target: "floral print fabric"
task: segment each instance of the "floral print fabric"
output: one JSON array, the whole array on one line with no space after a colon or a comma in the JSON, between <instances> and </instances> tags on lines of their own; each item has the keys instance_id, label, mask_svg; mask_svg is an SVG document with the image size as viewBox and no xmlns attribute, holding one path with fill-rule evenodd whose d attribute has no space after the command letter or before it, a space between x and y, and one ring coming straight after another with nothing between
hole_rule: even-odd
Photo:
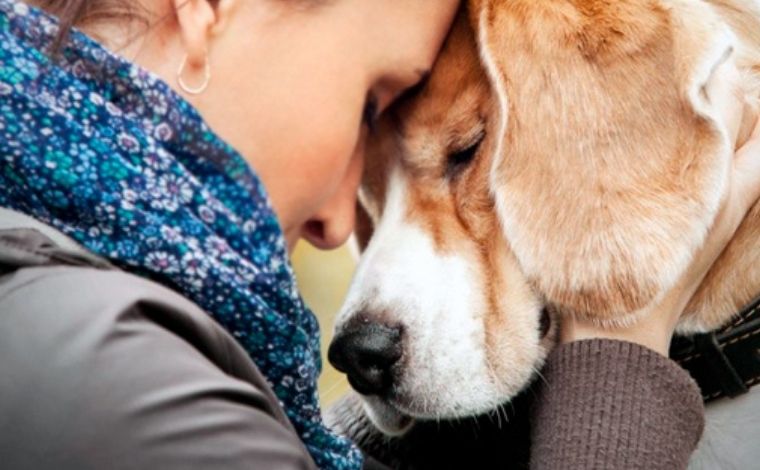
<instances>
[{"instance_id":1,"label":"floral print fabric","mask_svg":"<svg viewBox=\"0 0 760 470\"><path fill-rule=\"evenodd\" d=\"M318 322L299 296L285 246L284 238L261 182L238 153L212 132L194 109L161 80L113 54L80 32L73 32L58 57L51 59L46 50L57 32L57 20L19 1L0 0L0 205L23 212L57 228L123 269L158 281L196 302L237 339L267 378L310 453L321 468L350 469L361 467L361 453L347 440L332 433L322 423L316 387L320 367Z\"/></svg>"}]
</instances>

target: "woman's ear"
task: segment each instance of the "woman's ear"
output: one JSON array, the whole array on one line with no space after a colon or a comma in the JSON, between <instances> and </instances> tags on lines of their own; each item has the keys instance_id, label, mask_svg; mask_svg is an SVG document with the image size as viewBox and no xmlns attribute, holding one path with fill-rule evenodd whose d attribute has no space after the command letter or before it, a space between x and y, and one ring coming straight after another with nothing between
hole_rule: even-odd
<instances>
[{"instance_id":1,"label":"woman's ear","mask_svg":"<svg viewBox=\"0 0 760 470\"><path fill-rule=\"evenodd\" d=\"M212 34L217 35L222 34L227 28L231 18L234 14L241 2L241 0L217 0L214 2L216 5L216 20L211 30Z\"/></svg>"},{"instance_id":2,"label":"woman's ear","mask_svg":"<svg viewBox=\"0 0 760 470\"><path fill-rule=\"evenodd\" d=\"M213 36L222 33L229 23L229 19L241 0L173 0L182 39L187 55L187 62L194 67L203 67L206 60L210 42Z\"/></svg>"}]
</instances>

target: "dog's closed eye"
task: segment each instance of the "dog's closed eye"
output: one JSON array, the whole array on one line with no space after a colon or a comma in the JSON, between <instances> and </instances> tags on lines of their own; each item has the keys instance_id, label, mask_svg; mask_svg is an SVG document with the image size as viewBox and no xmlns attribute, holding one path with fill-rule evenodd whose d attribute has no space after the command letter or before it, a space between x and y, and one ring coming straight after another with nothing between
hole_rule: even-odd
<instances>
[{"instance_id":1,"label":"dog's closed eye","mask_svg":"<svg viewBox=\"0 0 760 470\"><path fill-rule=\"evenodd\" d=\"M474 160L480 145L484 139L486 133L482 132L477 135L475 139L460 149L449 153L447 160L446 175L450 178L455 177L471 164Z\"/></svg>"}]
</instances>

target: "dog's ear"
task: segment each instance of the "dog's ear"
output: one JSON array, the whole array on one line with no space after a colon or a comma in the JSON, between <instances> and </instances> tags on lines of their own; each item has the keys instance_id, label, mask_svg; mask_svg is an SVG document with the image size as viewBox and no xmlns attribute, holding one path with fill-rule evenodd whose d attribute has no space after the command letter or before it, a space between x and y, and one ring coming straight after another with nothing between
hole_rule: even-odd
<instances>
[{"instance_id":1,"label":"dog's ear","mask_svg":"<svg viewBox=\"0 0 760 470\"><path fill-rule=\"evenodd\" d=\"M677 282L712 224L724 193L732 149L710 93L713 74L730 55L732 36L704 2L642 0L537 2L533 0L473 0L471 18L476 27L481 55L499 101L491 184L502 226L525 274L548 302L560 312L610 323L624 323Z\"/></svg>"}]
</instances>

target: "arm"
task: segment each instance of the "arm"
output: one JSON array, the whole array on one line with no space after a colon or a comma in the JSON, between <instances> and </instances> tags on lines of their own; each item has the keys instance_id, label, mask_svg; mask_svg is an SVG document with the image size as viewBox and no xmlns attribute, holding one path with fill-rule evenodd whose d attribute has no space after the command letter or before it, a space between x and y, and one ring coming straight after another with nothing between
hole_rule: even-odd
<instances>
[{"instance_id":1,"label":"arm","mask_svg":"<svg viewBox=\"0 0 760 470\"><path fill-rule=\"evenodd\" d=\"M603 339L594 339L561 344L550 355L542 374L532 419L531 469L588 468L667 470L686 468L691 454L698 444L704 425L704 412L701 395L696 384L687 373L674 362L656 352L634 343Z\"/></svg>"},{"instance_id":2,"label":"arm","mask_svg":"<svg viewBox=\"0 0 760 470\"><path fill-rule=\"evenodd\" d=\"M637 323L625 326L604 326L571 318L562 318L561 344L549 357L543 374L544 378L535 408L532 436L531 469L575 468L662 469L686 468L689 458L697 445L704 426L704 411L699 390L688 374L667 357L671 337L685 307L708 271L730 240L746 214L760 197L760 125L749 142L735 155L729 193L701 251L696 254L688 270L674 288L656 304L641 312Z\"/></svg>"}]
</instances>

